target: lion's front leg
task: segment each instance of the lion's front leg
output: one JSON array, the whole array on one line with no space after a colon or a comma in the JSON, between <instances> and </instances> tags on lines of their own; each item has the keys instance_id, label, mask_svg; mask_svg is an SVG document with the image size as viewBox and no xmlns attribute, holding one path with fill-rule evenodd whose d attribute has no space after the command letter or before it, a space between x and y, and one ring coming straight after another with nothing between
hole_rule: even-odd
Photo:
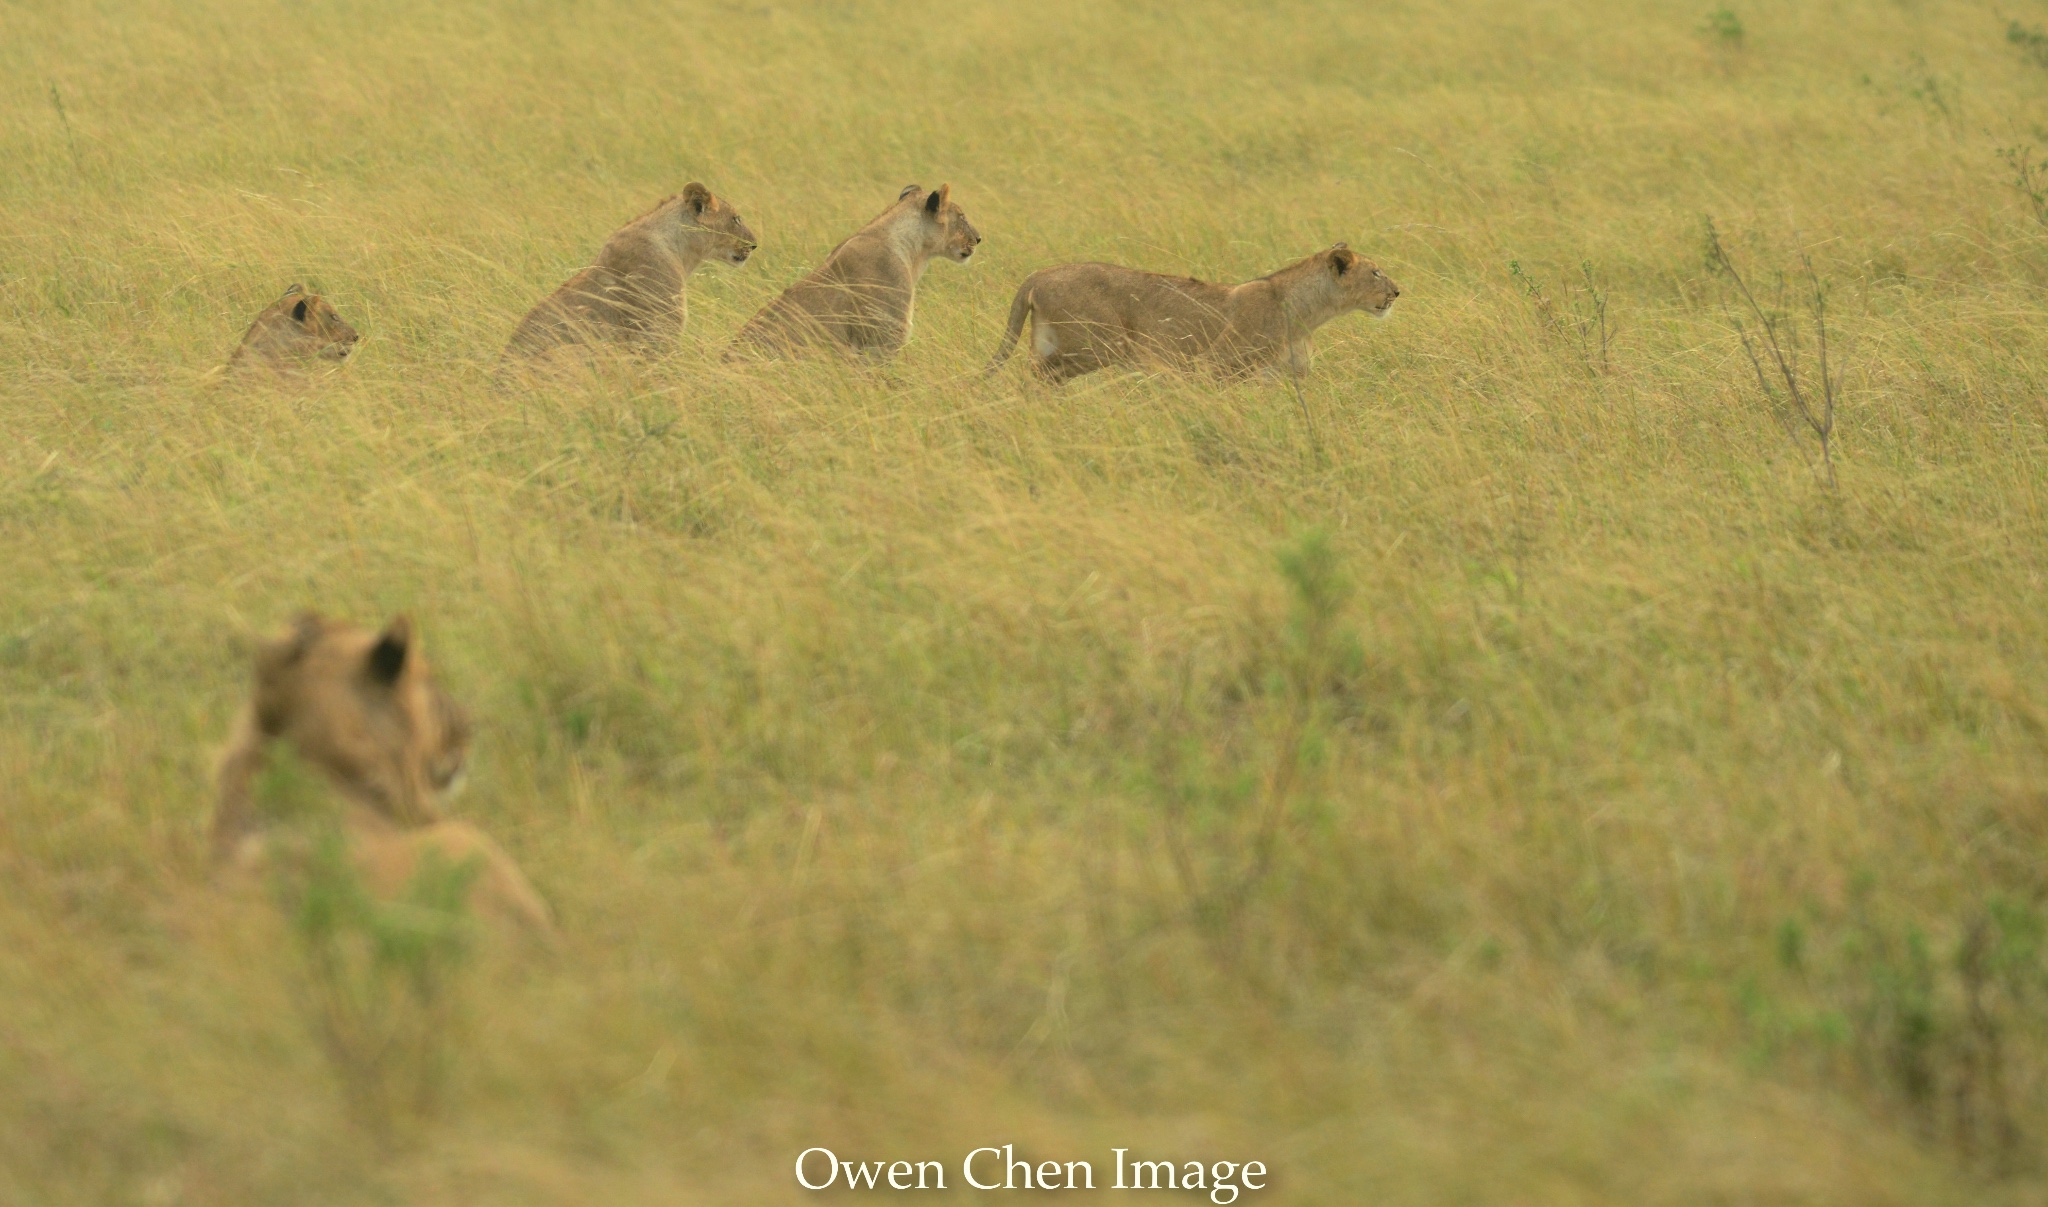
<instances>
[{"instance_id":1,"label":"lion's front leg","mask_svg":"<svg viewBox=\"0 0 2048 1207\"><path fill-rule=\"evenodd\" d=\"M1289 343L1282 361L1286 374L1298 383L1307 376L1311 362L1311 342L1305 338Z\"/></svg>"}]
</instances>

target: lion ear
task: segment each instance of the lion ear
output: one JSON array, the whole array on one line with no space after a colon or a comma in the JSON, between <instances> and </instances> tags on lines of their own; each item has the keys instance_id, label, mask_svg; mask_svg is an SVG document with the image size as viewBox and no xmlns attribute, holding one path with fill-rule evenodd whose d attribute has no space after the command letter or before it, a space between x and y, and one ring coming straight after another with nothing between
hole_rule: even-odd
<instances>
[{"instance_id":1,"label":"lion ear","mask_svg":"<svg viewBox=\"0 0 2048 1207\"><path fill-rule=\"evenodd\" d=\"M325 627L324 619L316 612L307 610L295 615L287 632L259 641L255 660L259 670L266 677L299 661L319 638Z\"/></svg>"},{"instance_id":2,"label":"lion ear","mask_svg":"<svg viewBox=\"0 0 2048 1207\"><path fill-rule=\"evenodd\" d=\"M1329 254L1330 261L1336 275L1343 276L1360 258L1343 243L1337 243L1331 250Z\"/></svg>"},{"instance_id":3,"label":"lion ear","mask_svg":"<svg viewBox=\"0 0 2048 1207\"><path fill-rule=\"evenodd\" d=\"M309 303L301 298L293 307L291 313L294 320L302 323L306 320L309 310Z\"/></svg>"},{"instance_id":4,"label":"lion ear","mask_svg":"<svg viewBox=\"0 0 2048 1207\"><path fill-rule=\"evenodd\" d=\"M283 292L282 296L287 298L304 293L301 283L293 283Z\"/></svg>"},{"instance_id":5,"label":"lion ear","mask_svg":"<svg viewBox=\"0 0 2048 1207\"><path fill-rule=\"evenodd\" d=\"M685 186L682 195L686 204L694 214L701 215L712 201L712 196L707 187L698 182L691 182Z\"/></svg>"},{"instance_id":6,"label":"lion ear","mask_svg":"<svg viewBox=\"0 0 2048 1207\"><path fill-rule=\"evenodd\" d=\"M913 183L905 186L899 193L899 202L923 191L920 184Z\"/></svg>"},{"instance_id":7,"label":"lion ear","mask_svg":"<svg viewBox=\"0 0 2048 1207\"><path fill-rule=\"evenodd\" d=\"M259 697L275 689L280 680L302 659L327 626L315 611L304 611L291 620L291 628L273 637L265 637L256 643L256 693ZM275 737L283 728L283 721L273 716L266 719L259 714L263 733Z\"/></svg>"},{"instance_id":8,"label":"lion ear","mask_svg":"<svg viewBox=\"0 0 2048 1207\"><path fill-rule=\"evenodd\" d=\"M365 668L372 681L387 687L395 684L404 669L412 641L411 625L407 616L399 615L393 619L366 656Z\"/></svg>"},{"instance_id":9,"label":"lion ear","mask_svg":"<svg viewBox=\"0 0 2048 1207\"><path fill-rule=\"evenodd\" d=\"M924 208L928 214L936 215L942 212L949 198L950 184L942 184L939 189L933 192L927 197Z\"/></svg>"}]
</instances>

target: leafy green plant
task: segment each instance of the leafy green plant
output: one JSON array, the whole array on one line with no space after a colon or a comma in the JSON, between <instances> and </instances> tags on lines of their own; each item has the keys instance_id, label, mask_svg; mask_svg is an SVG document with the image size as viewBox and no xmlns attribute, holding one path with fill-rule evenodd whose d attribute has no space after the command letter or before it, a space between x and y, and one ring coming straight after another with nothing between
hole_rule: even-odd
<instances>
[{"instance_id":1,"label":"leafy green plant","mask_svg":"<svg viewBox=\"0 0 2048 1207\"><path fill-rule=\"evenodd\" d=\"M1948 1144L1964 1159L1993 1174L2008 1174L2026 1165L2037 1153L2021 1121L2024 1090L2038 1073L2025 1063L2038 1027L2040 991L2048 982L2041 913L2034 907L1995 893L1966 911L1957 924L1932 930L1919 922L1880 919L1871 912L1871 886L1865 883L1837 942L1810 957L1805 929L1789 919L1776 933L1782 984L1817 986L1820 997L1806 1010L1788 1009L1752 976L1735 985L1734 1003L1762 1047L1773 1050L1797 1042L1825 1060L1845 1041L1862 1078L1904 1110L1922 1136Z\"/></svg>"},{"instance_id":2,"label":"leafy green plant","mask_svg":"<svg viewBox=\"0 0 2048 1207\"><path fill-rule=\"evenodd\" d=\"M472 931L464 900L478 869L473 859L456 865L430 851L403 894L387 902L369 893L349 860L343 833L330 826L315 842L296 877L290 919L305 961L304 1006L339 1078L352 1117L384 1146L404 1147L438 1114L458 1018L459 975L472 946Z\"/></svg>"},{"instance_id":3,"label":"leafy green plant","mask_svg":"<svg viewBox=\"0 0 2048 1207\"><path fill-rule=\"evenodd\" d=\"M1701 27L1701 33L1713 39L1722 46L1731 48L1740 47L1744 42L1745 31L1742 21L1734 11L1724 6L1711 11L1706 16Z\"/></svg>"},{"instance_id":4,"label":"leafy green plant","mask_svg":"<svg viewBox=\"0 0 2048 1207\"><path fill-rule=\"evenodd\" d=\"M2048 31L2036 26L2028 26L2015 19L2009 22L2006 32L2007 41L2022 51L2029 60L2042 67L2048 67Z\"/></svg>"},{"instance_id":5,"label":"leafy green plant","mask_svg":"<svg viewBox=\"0 0 2048 1207\"><path fill-rule=\"evenodd\" d=\"M1305 773L1321 758L1328 738L1332 683L1362 660L1357 639L1342 619L1351 588L1325 530L1312 529L1278 552L1277 566L1291 588L1290 609L1277 635L1279 655L1264 682L1250 685L1258 716L1258 764L1221 779L1192 775L1185 761L1176 760L1160 778L1166 789L1165 827L1167 851L1191 916L1224 963L1235 964L1244 946L1247 906L1275 873L1279 851L1303 799Z\"/></svg>"},{"instance_id":6,"label":"leafy green plant","mask_svg":"<svg viewBox=\"0 0 2048 1207\"><path fill-rule=\"evenodd\" d=\"M2027 199L2037 224L2048 228L2048 161L2036 160L2034 148L2028 145L2018 145L1999 149L1998 154L2011 173L2013 184Z\"/></svg>"}]
</instances>

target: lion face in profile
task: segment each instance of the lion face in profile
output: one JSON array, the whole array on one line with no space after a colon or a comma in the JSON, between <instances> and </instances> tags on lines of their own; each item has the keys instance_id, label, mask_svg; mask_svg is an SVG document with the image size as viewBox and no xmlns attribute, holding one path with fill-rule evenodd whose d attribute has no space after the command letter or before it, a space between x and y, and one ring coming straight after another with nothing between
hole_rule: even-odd
<instances>
[{"instance_id":1,"label":"lion face in profile","mask_svg":"<svg viewBox=\"0 0 2048 1207\"><path fill-rule=\"evenodd\" d=\"M293 371L319 361L338 363L346 360L360 341L360 336L321 295L306 293L300 284L291 284L280 299L258 315L230 361L229 370L258 366L277 371Z\"/></svg>"},{"instance_id":2,"label":"lion face in profile","mask_svg":"<svg viewBox=\"0 0 2048 1207\"><path fill-rule=\"evenodd\" d=\"M982 238L967 218L960 206L950 200L950 185L943 185L927 197L922 207L925 222L936 245L936 254L963 264L971 257Z\"/></svg>"},{"instance_id":3,"label":"lion face in profile","mask_svg":"<svg viewBox=\"0 0 2048 1207\"><path fill-rule=\"evenodd\" d=\"M286 634L266 642L258 649L251 709L257 740L286 739L305 760L321 768L343 794L398 823L419 826L437 818L436 801L458 788L467 757L472 727L463 709L434 681L405 616L398 617L378 633L309 612L300 616Z\"/></svg>"},{"instance_id":4,"label":"lion face in profile","mask_svg":"<svg viewBox=\"0 0 2048 1207\"><path fill-rule=\"evenodd\" d=\"M1363 311L1374 319L1384 318L1400 295L1399 287L1372 262L1352 251L1346 243L1340 242L1334 245L1327 254L1331 269L1345 298L1352 307Z\"/></svg>"},{"instance_id":5,"label":"lion face in profile","mask_svg":"<svg viewBox=\"0 0 2048 1207\"><path fill-rule=\"evenodd\" d=\"M714 195L701 183L692 182L684 189L682 213L685 220L716 236L708 254L735 265L744 264L758 245L757 237L740 216L737 210L723 199Z\"/></svg>"},{"instance_id":6,"label":"lion face in profile","mask_svg":"<svg viewBox=\"0 0 2048 1207\"><path fill-rule=\"evenodd\" d=\"M253 780L265 765L269 745L281 738L303 761L320 769L351 803L342 812L342 826L353 867L376 896L396 899L430 862L477 869L467 900L485 916L497 918L551 944L554 934L553 913L508 854L483 831L461 821L439 819L435 802L458 788L466 764L472 728L464 711L433 679L407 618L398 616L379 632L308 613L300 615L287 632L261 643L256 652L253 690L221 762L213 838L216 862L234 870L305 857L304 834L267 835L256 814Z\"/></svg>"}]
</instances>

